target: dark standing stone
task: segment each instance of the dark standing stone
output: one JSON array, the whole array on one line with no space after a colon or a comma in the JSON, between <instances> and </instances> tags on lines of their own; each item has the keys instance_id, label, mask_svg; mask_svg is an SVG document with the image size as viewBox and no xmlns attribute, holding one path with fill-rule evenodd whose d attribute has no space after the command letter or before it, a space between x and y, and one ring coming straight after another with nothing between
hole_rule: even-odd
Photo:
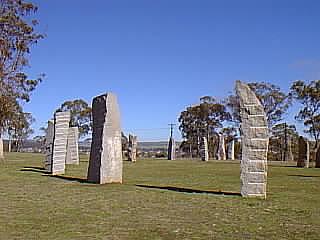
<instances>
[{"instance_id":1,"label":"dark standing stone","mask_svg":"<svg viewBox=\"0 0 320 240\"><path fill-rule=\"evenodd\" d=\"M47 130L45 138L45 157L44 168L49 172L51 172L52 164L53 143L54 135L54 122L53 120L49 120L48 123Z\"/></svg>"},{"instance_id":2,"label":"dark standing stone","mask_svg":"<svg viewBox=\"0 0 320 240\"><path fill-rule=\"evenodd\" d=\"M316 153L316 161L315 166L316 168L320 168L320 147L318 147Z\"/></svg>"},{"instance_id":3,"label":"dark standing stone","mask_svg":"<svg viewBox=\"0 0 320 240\"><path fill-rule=\"evenodd\" d=\"M89 182L102 184L107 183L122 183L122 149L121 138L120 115L119 109L116 96L112 93L108 93L103 95L95 97L92 104L93 128L93 134L91 147L90 158L87 177Z\"/></svg>"},{"instance_id":4,"label":"dark standing stone","mask_svg":"<svg viewBox=\"0 0 320 240\"><path fill-rule=\"evenodd\" d=\"M309 146L308 141L303 138L305 137L300 136L299 139L299 155L297 163L297 167L304 167L308 168L309 166Z\"/></svg>"}]
</instances>

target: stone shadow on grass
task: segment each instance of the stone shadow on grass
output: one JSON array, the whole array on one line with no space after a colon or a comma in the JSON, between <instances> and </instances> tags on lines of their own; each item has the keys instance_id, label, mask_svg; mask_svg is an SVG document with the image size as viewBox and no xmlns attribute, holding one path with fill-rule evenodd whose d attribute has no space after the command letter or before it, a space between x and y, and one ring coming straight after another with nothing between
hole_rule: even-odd
<instances>
[{"instance_id":1,"label":"stone shadow on grass","mask_svg":"<svg viewBox=\"0 0 320 240\"><path fill-rule=\"evenodd\" d=\"M88 183L93 184L93 183L88 181L87 179L83 178L74 177L61 175L44 175L42 176L47 176L49 177L61 179L69 181L77 182L82 183Z\"/></svg>"},{"instance_id":2,"label":"stone shadow on grass","mask_svg":"<svg viewBox=\"0 0 320 240\"><path fill-rule=\"evenodd\" d=\"M312 178L315 177L313 178L319 177L320 177L320 176L310 175L297 174L293 174L291 175L287 175L293 177L299 177Z\"/></svg>"},{"instance_id":3,"label":"stone shadow on grass","mask_svg":"<svg viewBox=\"0 0 320 240\"><path fill-rule=\"evenodd\" d=\"M34 167L26 166L22 169L20 169L20 171L27 172L34 172L48 174L49 172L44 169L45 168L39 167Z\"/></svg>"},{"instance_id":4,"label":"stone shadow on grass","mask_svg":"<svg viewBox=\"0 0 320 240\"><path fill-rule=\"evenodd\" d=\"M205 194L222 195L237 196L241 196L241 194L237 192L231 192L219 191L203 190L193 189L177 187L169 186L160 186L144 185L138 184L135 186L144 188L157 189L166 190L178 192L187 193L194 193Z\"/></svg>"}]
</instances>

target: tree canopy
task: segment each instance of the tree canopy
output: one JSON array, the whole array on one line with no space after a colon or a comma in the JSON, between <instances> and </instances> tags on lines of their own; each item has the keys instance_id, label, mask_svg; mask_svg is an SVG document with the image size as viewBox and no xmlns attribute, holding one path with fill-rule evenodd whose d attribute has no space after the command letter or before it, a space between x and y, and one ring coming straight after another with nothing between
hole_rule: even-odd
<instances>
[{"instance_id":1,"label":"tree canopy","mask_svg":"<svg viewBox=\"0 0 320 240\"><path fill-rule=\"evenodd\" d=\"M24 69L29 66L29 62L28 57L31 51L31 46L35 44L44 37L35 30L38 21L32 18L33 14L37 12L37 8L34 4L21 0L0 0L0 107L0 133L7 129L9 127L8 122L11 118L17 108L21 107L21 102L29 102L31 93L41 81L41 76L36 79L30 79Z\"/></svg>"},{"instance_id":2,"label":"tree canopy","mask_svg":"<svg viewBox=\"0 0 320 240\"><path fill-rule=\"evenodd\" d=\"M306 82L299 80L292 83L290 95L299 102L302 106L297 115L296 114L296 119L303 122L307 129L305 132L309 133L314 139L316 142L316 147L318 146L320 135L320 80L314 80L308 83L304 83Z\"/></svg>"}]
</instances>

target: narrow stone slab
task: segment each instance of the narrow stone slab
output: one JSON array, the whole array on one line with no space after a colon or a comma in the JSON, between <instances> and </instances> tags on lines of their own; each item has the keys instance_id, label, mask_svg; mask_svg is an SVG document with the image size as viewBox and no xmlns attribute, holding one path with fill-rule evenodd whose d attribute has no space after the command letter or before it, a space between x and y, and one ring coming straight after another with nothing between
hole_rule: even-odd
<instances>
[{"instance_id":1,"label":"narrow stone slab","mask_svg":"<svg viewBox=\"0 0 320 240\"><path fill-rule=\"evenodd\" d=\"M204 161L208 161L209 159L208 148L208 144L207 139L206 137L202 137L201 139L200 150L201 160Z\"/></svg>"},{"instance_id":2,"label":"narrow stone slab","mask_svg":"<svg viewBox=\"0 0 320 240\"><path fill-rule=\"evenodd\" d=\"M240 100L241 136L242 149L241 172L240 176L241 182L241 194L245 197L262 197L266 198L267 170L267 160L268 144L269 140L268 135L267 121L264 112L263 107L254 93L247 84L237 81L236 84L236 91Z\"/></svg>"},{"instance_id":3,"label":"narrow stone slab","mask_svg":"<svg viewBox=\"0 0 320 240\"><path fill-rule=\"evenodd\" d=\"M297 163L297 167L303 167L308 168L309 166L309 143L304 137L300 136L299 139L298 143L299 145L299 153Z\"/></svg>"},{"instance_id":4,"label":"narrow stone slab","mask_svg":"<svg viewBox=\"0 0 320 240\"><path fill-rule=\"evenodd\" d=\"M53 175L64 174L65 172L65 167L67 148L67 142L68 134L70 119L70 112L56 112L54 116L54 136L53 141L52 162L50 171Z\"/></svg>"},{"instance_id":5,"label":"narrow stone slab","mask_svg":"<svg viewBox=\"0 0 320 240\"><path fill-rule=\"evenodd\" d=\"M235 140L231 140L233 141L229 142L227 150L227 153L228 157L226 157L230 160L235 160Z\"/></svg>"},{"instance_id":6,"label":"narrow stone slab","mask_svg":"<svg viewBox=\"0 0 320 240\"><path fill-rule=\"evenodd\" d=\"M47 171L51 172L52 166L52 160L53 148L54 130L54 122L53 120L49 120L47 126L47 130L45 138L45 156L44 167Z\"/></svg>"},{"instance_id":7,"label":"narrow stone slab","mask_svg":"<svg viewBox=\"0 0 320 240\"><path fill-rule=\"evenodd\" d=\"M92 105L93 129L90 157L87 180L90 182L101 184L108 183L122 183L122 171L123 167L122 158L121 130L120 123L120 113L116 96L112 93L108 93L94 98Z\"/></svg>"},{"instance_id":8,"label":"narrow stone slab","mask_svg":"<svg viewBox=\"0 0 320 240\"><path fill-rule=\"evenodd\" d=\"M218 154L218 160L226 160L226 153L225 146L225 142L223 134L219 134L219 139Z\"/></svg>"},{"instance_id":9,"label":"narrow stone slab","mask_svg":"<svg viewBox=\"0 0 320 240\"><path fill-rule=\"evenodd\" d=\"M134 135L129 134L128 151L128 160L132 162L136 162L137 150L137 136L132 136Z\"/></svg>"},{"instance_id":10,"label":"narrow stone slab","mask_svg":"<svg viewBox=\"0 0 320 240\"><path fill-rule=\"evenodd\" d=\"M74 164L78 165L79 163L79 153L78 146L79 132L78 127L70 127L68 131L67 145L66 164Z\"/></svg>"},{"instance_id":11,"label":"narrow stone slab","mask_svg":"<svg viewBox=\"0 0 320 240\"><path fill-rule=\"evenodd\" d=\"M318 147L316 153L316 161L315 166L316 168L320 168L320 147Z\"/></svg>"},{"instance_id":12,"label":"narrow stone slab","mask_svg":"<svg viewBox=\"0 0 320 240\"><path fill-rule=\"evenodd\" d=\"M3 140L0 136L0 159L4 159L3 146Z\"/></svg>"},{"instance_id":13,"label":"narrow stone slab","mask_svg":"<svg viewBox=\"0 0 320 240\"><path fill-rule=\"evenodd\" d=\"M175 160L175 141L172 136L171 138L170 136L168 147L168 160Z\"/></svg>"}]
</instances>

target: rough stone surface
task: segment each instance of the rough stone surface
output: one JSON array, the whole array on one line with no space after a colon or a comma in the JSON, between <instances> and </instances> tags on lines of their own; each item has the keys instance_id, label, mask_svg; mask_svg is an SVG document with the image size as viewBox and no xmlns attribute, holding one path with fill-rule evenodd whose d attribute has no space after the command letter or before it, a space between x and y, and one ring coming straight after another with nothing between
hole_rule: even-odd
<instances>
[{"instance_id":1,"label":"rough stone surface","mask_svg":"<svg viewBox=\"0 0 320 240\"><path fill-rule=\"evenodd\" d=\"M208 161L209 159L208 148L208 144L207 139L206 137L202 137L201 139L200 150L201 160L204 161Z\"/></svg>"},{"instance_id":2,"label":"rough stone surface","mask_svg":"<svg viewBox=\"0 0 320 240\"><path fill-rule=\"evenodd\" d=\"M170 136L168 147L168 160L175 160L175 140L171 137Z\"/></svg>"},{"instance_id":3,"label":"rough stone surface","mask_svg":"<svg viewBox=\"0 0 320 240\"><path fill-rule=\"evenodd\" d=\"M3 146L3 140L0 136L0 159L4 159Z\"/></svg>"},{"instance_id":4,"label":"rough stone surface","mask_svg":"<svg viewBox=\"0 0 320 240\"><path fill-rule=\"evenodd\" d=\"M288 147L286 152L285 153L285 161L294 161L294 159L292 149L292 141L290 137L288 139L287 145Z\"/></svg>"},{"instance_id":5,"label":"rough stone surface","mask_svg":"<svg viewBox=\"0 0 320 240\"><path fill-rule=\"evenodd\" d=\"M107 183L122 183L122 172L123 168L122 157L121 132L120 119L120 113L116 96L112 93L107 93L103 95L95 97L92 104L93 128L93 132L87 180L90 182L102 184Z\"/></svg>"},{"instance_id":6,"label":"rough stone surface","mask_svg":"<svg viewBox=\"0 0 320 240\"><path fill-rule=\"evenodd\" d=\"M134 135L129 134L128 151L128 160L134 162L136 162L137 150L137 136L132 136Z\"/></svg>"},{"instance_id":7,"label":"rough stone surface","mask_svg":"<svg viewBox=\"0 0 320 240\"><path fill-rule=\"evenodd\" d=\"M227 153L228 152L227 156L228 154L228 159L231 160L235 160L235 140L231 140L233 141L229 142L227 150L228 149Z\"/></svg>"},{"instance_id":8,"label":"rough stone surface","mask_svg":"<svg viewBox=\"0 0 320 240\"><path fill-rule=\"evenodd\" d=\"M52 162L50 172L54 175L60 174L64 174L65 172L65 167L67 148L67 142L69 126L70 118L70 112L56 112L54 116L54 134L53 141Z\"/></svg>"},{"instance_id":9,"label":"rough stone surface","mask_svg":"<svg viewBox=\"0 0 320 240\"><path fill-rule=\"evenodd\" d=\"M301 136L299 138L299 153L297 163L297 167L304 167L308 168L309 166L309 145L308 141Z\"/></svg>"},{"instance_id":10,"label":"rough stone surface","mask_svg":"<svg viewBox=\"0 0 320 240\"><path fill-rule=\"evenodd\" d=\"M52 166L52 157L53 149L54 131L54 122L53 120L49 120L48 123L47 130L45 138L45 156L44 167L47 171L51 172Z\"/></svg>"},{"instance_id":11,"label":"rough stone surface","mask_svg":"<svg viewBox=\"0 0 320 240\"><path fill-rule=\"evenodd\" d=\"M247 197L255 196L260 197L266 197L267 171L267 163L268 141L269 143L267 124L265 113L263 107L253 92L247 84L237 81L236 86L237 94L240 100L241 133L242 150L241 171L240 177L241 179L241 192L242 196Z\"/></svg>"},{"instance_id":12,"label":"rough stone surface","mask_svg":"<svg viewBox=\"0 0 320 240\"><path fill-rule=\"evenodd\" d=\"M66 164L74 164L78 165L79 163L79 155L78 144L79 134L78 127L70 127L68 131L67 146Z\"/></svg>"},{"instance_id":13,"label":"rough stone surface","mask_svg":"<svg viewBox=\"0 0 320 240\"><path fill-rule=\"evenodd\" d=\"M225 146L225 142L223 134L219 134L219 139L218 154L218 160L226 160L226 153Z\"/></svg>"},{"instance_id":14,"label":"rough stone surface","mask_svg":"<svg viewBox=\"0 0 320 240\"><path fill-rule=\"evenodd\" d=\"M315 166L316 168L320 168L320 148L319 146L316 152L316 161Z\"/></svg>"}]
</instances>

